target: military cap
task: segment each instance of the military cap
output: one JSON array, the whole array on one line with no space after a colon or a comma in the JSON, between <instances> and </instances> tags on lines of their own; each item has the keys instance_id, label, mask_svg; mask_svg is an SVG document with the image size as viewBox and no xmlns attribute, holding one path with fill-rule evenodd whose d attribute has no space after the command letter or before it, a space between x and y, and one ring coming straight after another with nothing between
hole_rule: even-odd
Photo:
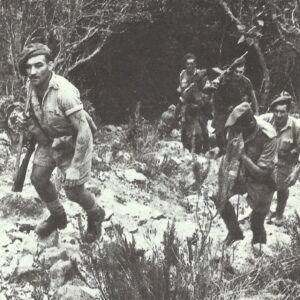
<instances>
[{"instance_id":1,"label":"military cap","mask_svg":"<svg viewBox=\"0 0 300 300\"><path fill-rule=\"evenodd\" d=\"M271 103L269 107L269 110L272 111L276 105L281 105L285 104L290 105L292 101L292 99L291 95L285 92L286 93L281 93L280 96L276 97Z\"/></svg>"},{"instance_id":2,"label":"military cap","mask_svg":"<svg viewBox=\"0 0 300 300\"><path fill-rule=\"evenodd\" d=\"M27 76L26 71L26 64L29 58L39 55L45 55L46 57L50 57L51 55L51 50L45 45L41 43L31 43L24 47L24 48L20 55L19 60L19 70L21 75L26 76Z\"/></svg>"},{"instance_id":3,"label":"military cap","mask_svg":"<svg viewBox=\"0 0 300 300\"><path fill-rule=\"evenodd\" d=\"M247 102L242 102L242 103L236 106L230 114L226 122L225 127L230 127L234 125L241 116L248 112L252 111L250 104Z\"/></svg>"}]
</instances>

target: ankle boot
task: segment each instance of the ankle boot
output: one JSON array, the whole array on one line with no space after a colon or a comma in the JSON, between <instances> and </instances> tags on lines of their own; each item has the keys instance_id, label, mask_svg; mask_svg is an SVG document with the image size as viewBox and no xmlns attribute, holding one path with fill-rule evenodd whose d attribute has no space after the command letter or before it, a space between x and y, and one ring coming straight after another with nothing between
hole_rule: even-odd
<instances>
[{"instance_id":1,"label":"ankle boot","mask_svg":"<svg viewBox=\"0 0 300 300\"><path fill-rule=\"evenodd\" d=\"M236 241L241 240L244 238L242 231L240 227L233 207L229 201L228 200L224 206L224 207L220 213L221 216L225 223L228 230L228 234L224 242L226 246L230 246L232 244Z\"/></svg>"},{"instance_id":2,"label":"ankle boot","mask_svg":"<svg viewBox=\"0 0 300 300\"><path fill-rule=\"evenodd\" d=\"M85 234L84 239L86 242L91 243L93 242L101 236L102 228L102 222L104 221L105 217L105 212L101 207L97 206L98 207L92 210L92 211L87 213L87 230Z\"/></svg>"},{"instance_id":3,"label":"ankle boot","mask_svg":"<svg viewBox=\"0 0 300 300\"><path fill-rule=\"evenodd\" d=\"M41 238L45 238L47 237L53 232L58 229L64 229L67 225L67 217L65 212L63 211L62 213L58 214L52 214L45 220L36 227L35 231L37 235Z\"/></svg>"}]
</instances>

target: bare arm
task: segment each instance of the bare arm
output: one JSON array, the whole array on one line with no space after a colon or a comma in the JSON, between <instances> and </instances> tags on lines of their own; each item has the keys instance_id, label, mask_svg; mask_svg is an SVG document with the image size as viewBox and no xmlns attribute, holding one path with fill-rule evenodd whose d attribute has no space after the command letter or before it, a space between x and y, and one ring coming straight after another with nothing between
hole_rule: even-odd
<instances>
[{"instance_id":1,"label":"bare arm","mask_svg":"<svg viewBox=\"0 0 300 300\"><path fill-rule=\"evenodd\" d=\"M253 110L253 111L255 115L259 115L259 111L257 99L255 93L253 89L250 92L250 97Z\"/></svg>"},{"instance_id":2,"label":"bare arm","mask_svg":"<svg viewBox=\"0 0 300 300\"><path fill-rule=\"evenodd\" d=\"M255 178L259 180L265 181L266 178L271 175L275 167L275 162L277 158L277 145L276 138L271 138L273 139L269 139L264 143L263 148L263 150L257 162L258 163L254 163L249 156L245 155L247 154L242 155L242 161L245 168L246 168L253 178Z\"/></svg>"},{"instance_id":3,"label":"bare arm","mask_svg":"<svg viewBox=\"0 0 300 300\"><path fill-rule=\"evenodd\" d=\"M300 162L298 162L296 166L294 168L291 174L289 175L285 181L287 185L287 186L291 186L295 184L300 175Z\"/></svg>"},{"instance_id":4,"label":"bare arm","mask_svg":"<svg viewBox=\"0 0 300 300\"><path fill-rule=\"evenodd\" d=\"M269 174L269 170L265 169L262 168L255 164L247 155L243 155L242 158L242 159L244 166L248 171L251 175L253 177L259 179L264 179L266 175L267 177Z\"/></svg>"},{"instance_id":5,"label":"bare arm","mask_svg":"<svg viewBox=\"0 0 300 300\"><path fill-rule=\"evenodd\" d=\"M92 134L88 122L87 122L84 110L80 110L70 115L69 118L72 124L77 131L77 135L75 148L75 152L72 160L71 165L67 171L66 176L66 186L72 187L78 185L78 181L80 176L79 169L80 166L84 160L87 152L90 149L92 141Z\"/></svg>"}]
</instances>

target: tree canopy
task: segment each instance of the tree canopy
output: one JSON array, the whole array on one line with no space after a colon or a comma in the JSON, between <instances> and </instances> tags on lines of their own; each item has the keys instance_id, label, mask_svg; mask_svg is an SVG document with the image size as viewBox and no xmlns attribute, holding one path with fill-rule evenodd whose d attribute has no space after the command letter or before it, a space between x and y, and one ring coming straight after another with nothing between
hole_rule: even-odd
<instances>
[{"instance_id":1,"label":"tree canopy","mask_svg":"<svg viewBox=\"0 0 300 300\"><path fill-rule=\"evenodd\" d=\"M232 62L234 58L247 51L247 74L253 82L261 106L265 108L272 96L286 89L294 96L299 111L300 105L300 69L299 54L300 48L299 5L297 0L172 0L1 0L1 17L0 26L1 50L0 59L1 69L0 74L1 92L18 98L22 82L17 67L18 56L24 45L31 41L45 42L52 49L55 61L55 71L68 77L78 85L84 98L93 102L99 114L107 121L124 121L124 111L132 109L137 101L142 101L142 112L147 116L155 116L168 105L177 101L176 87L178 83L178 74L182 66L182 57L187 52L194 52L198 59L199 68L224 67Z\"/></svg>"}]
</instances>

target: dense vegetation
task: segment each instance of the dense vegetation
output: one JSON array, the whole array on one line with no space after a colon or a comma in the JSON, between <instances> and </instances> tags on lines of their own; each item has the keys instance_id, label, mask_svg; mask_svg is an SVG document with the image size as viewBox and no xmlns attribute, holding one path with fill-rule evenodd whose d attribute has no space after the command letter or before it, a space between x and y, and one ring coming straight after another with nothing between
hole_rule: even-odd
<instances>
[{"instance_id":1,"label":"dense vegetation","mask_svg":"<svg viewBox=\"0 0 300 300\"><path fill-rule=\"evenodd\" d=\"M262 107L266 105L273 95L286 88L295 98L299 110L300 104L300 91L299 78L300 74L299 47L300 43L299 12L298 2L293 0L162 0L66 0L1 0L1 16L0 29L1 46L0 63L1 67L0 74L1 92L19 98L20 79L17 67L17 58L24 44L30 41L44 41L52 48L56 61L56 72L67 76L80 87L83 97L93 102L99 115L106 121L125 121L135 106L137 101L142 101L142 112L147 117L156 117L169 104L177 101L176 87L184 53L191 51L197 55L199 67L210 68L216 66L223 67L231 62L234 58L248 50L247 74L252 80Z\"/></svg>"}]
</instances>

